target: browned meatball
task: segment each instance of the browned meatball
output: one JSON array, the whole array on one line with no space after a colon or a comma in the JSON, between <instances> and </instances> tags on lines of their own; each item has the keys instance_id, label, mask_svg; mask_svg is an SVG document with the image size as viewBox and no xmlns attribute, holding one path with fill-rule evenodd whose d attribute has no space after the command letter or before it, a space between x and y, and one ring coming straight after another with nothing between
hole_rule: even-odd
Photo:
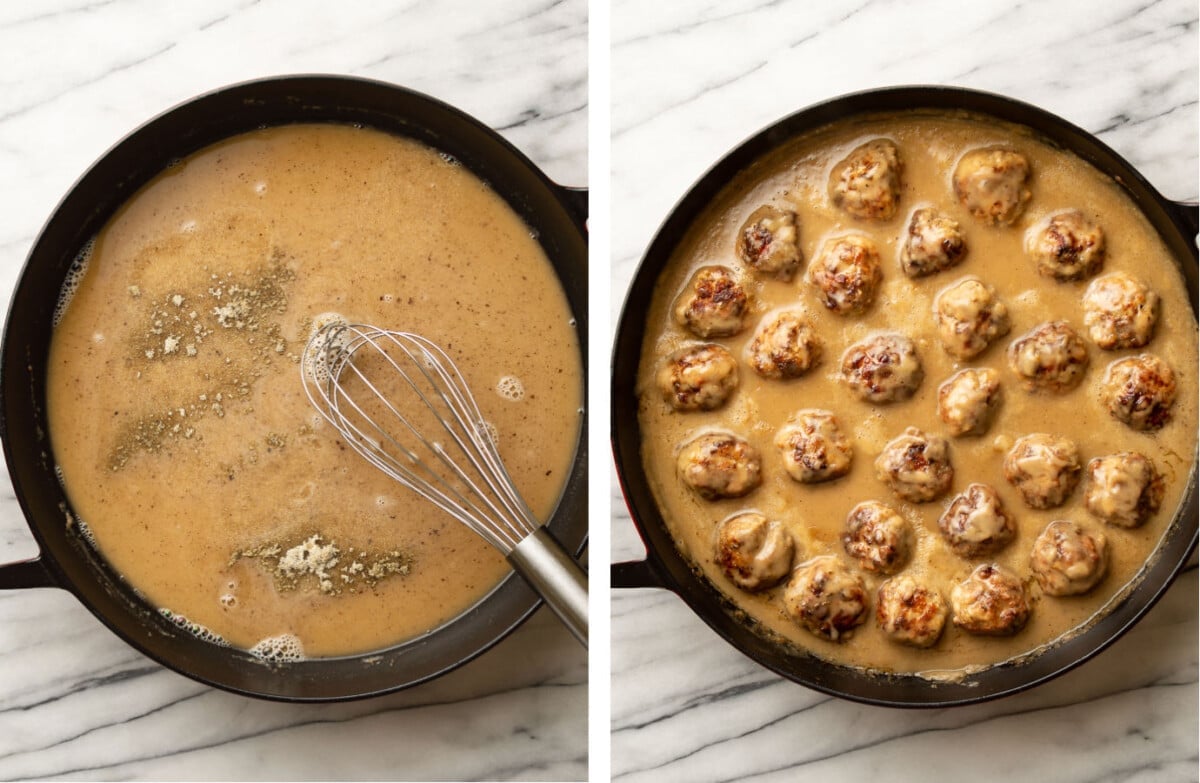
<instances>
[{"instance_id":1,"label":"browned meatball","mask_svg":"<svg viewBox=\"0 0 1200 783\"><path fill-rule=\"evenodd\" d=\"M864 570L884 574L895 574L907 562L912 542L912 531L909 522L888 505L877 501L870 500L857 504L847 516L846 527L842 540L846 551Z\"/></svg>"},{"instance_id":2,"label":"browned meatball","mask_svg":"<svg viewBox=\"0 0 1200 783\"><path fill-rule=\"evenodd\" d=\"M822 351L822 344L815 330L805 317L796 311L784 311L765 319L757 331L749 347L749 361L754 370L763 377L774 379L793 379L801 376L819 361Z\"/></svg>"},{"instance_id":3,"label":"browned meatball","mask_svg":"<svg viewBox=\"0 0 1200 783\"><path fill-rule=\"evenodd\" d=\"M873 139L859 146L833 168L830 181L830 196L833 203L854 217L864 219L887 220L894 216L899 198L902 163L896 146L890 139Z\"/></svg>"},{"instance_id":4,"label":"browned meatball","mask_svg":"<svg viewBox=\"0 0 1200 783\"><path fill-rule=\"evenodd\" d=\"M916 503L931 501L947 491L953 479L954 472L950 462L948 442L940 436L927 434L914 427L908 427L902 435L888 442L875 462L876 474L899 498Z\"/></svg>"},{"instance_id":5,"label":"browned meatball","mask_svg":"<svg viewBox=\"0 0 1200 783\"><path fill-rule=\"evenodd\" d=\"M939 335L946 351L957 359L968 359L977 355L986 349L991 342L1009 332L1010 321L1006 305L998 299L993 288L976 277L966 277L943 289L934 300L934 313Z\"/></svg>"},{"instance_id":6,"label":"browned meatball","mask_svg":"<svg viewBox=\"0 0 1200 783\"><path fill-rule=\"evenodd\" d=\"M761 459L757 449L743 439L729 433L714 432L701 435L683 446L677 458L677 467L682 480L703 498L710 500L743 496L759 486L761 482Z\"/></svg>"},{"instance_id":7,"label":"browned meatball","mask_svg":"<svg viewBox=\"0 0 1200 783\"><path fill-rule=\"evenodd\" d=\"M738 387L739 381L737 361L729 351L720 345L708 344L681 349L668 357L658 373L656 380L665 400L675 409L681 411L708 411L721 407Z\"/></svg>"},{"instance_id":8,"label":"browned meatball","mask_svg":"<svg viewBox=\"0 0 1200 783\"><path fill-rule=\"evenodd\" d=\"M1095 274L1103 264L1105 256L1105 238L1101 227L1088 219L1079 210L1067 210L1053 215L1029 233L1027 239L1027 250L1036 262L1038 273L1062 281L1076 281Z\"/></svg>"},{"instance_id":9,"label":"browned meatball","mask_svg":"<svg viewBox=\"0 0 1200 783\"><path fill-rule=\"evenodd\" d=\"M851 444L842 432L837 418L829 411L817 409L803 409L794 414L776 435L775 444L781 451L785 469L792 478L801 483L816 483L834 479L846 474L851 466L853 455Z\"/></svg>"},{"instance_id":10,"label":"browned meatball","mask_svg":"<svg viewBox=\"0 0 1200 783\"><path fill-rule=\"evenodd\" d=\"M884 333L874 335L850 346L843 355L840 374L852 392L862 400L874 403L888 403L911 398L923 379L923 370L913 342L906 336L896 333Z\"/></svg>"},{"instance_id":11,"label":"browned meatball","mask_svg":"<svg viewBox=\"0 0 1200 783\"><path fill-rule=\"evenodd\" d=\"M991 368L969 368L957 372L940 386L938 392L938 414L950 433L955 436L984 434L989 427L1001 400L999 372Z\"/></svg>"},{"instance_id":12,"label":"browned meatball","mask_svg":"<svg viewBox=\"0 0 1200 783\"><path fill-rule=\"evenodd\" d=\"M795 548L792 536L779 522L769 520L762 514L755 512L745 512L727 519L717 528L715 560L731 581L741 589L751 592L766 590L779 583L791 570Z\"/></svg>"},{"instance_id":13,"label":"browned meatball","mask_svg":"<svg viewBox=\"0 0 1200 783\"><path fill-rule=\"evenodd\" d=\"M1111 350L1142 347L1149 343L1153 335L1159 309L1159 298L1156 293L1134 277L1123 272L1115 272L1094 280L1084 294L1084 322L1092 341L1102 349Z\"/></svg>"},{"instance_id":14,"label":"browned meatball","mask_svg":"<svg viewBox=\"0 0 1200 783\"><path fill-rule=\"evenodd\" d=\"M923 584L911 575L903 574L889 579L881 584L877 592L876 617L877 625L892 641L925 649L936 643L943 631L947 613L947 608L941 593L934 588Z\"/></svg>"},{"instance_id":15,"label":"browned meatball","mask_svg":"<svg viewBox=\"0 0 1200 783\"><path fill-rule=\"evenodd\" d=\"M1018 218L1031 196L1028 186L1030 171L1027 159L1015 151L998 147L971 150L960 158L952 178L956 196L975 218L992 225L1010 225Z\"/></svg>"},{"instance_id":16,"label":"browned meatball","mask_svg":"<svg viewBox=\"0 0 1200 783\"><path fill-rule=\"evenodd\" d=\"M1016 531L1013 520L1005 511L998 495L989 485L974 482L957 495L939 519L939 529L952 550L961 556L971 558L995 553L1006 546L1015 537Z\"/></svg>"},{"instance_id":17,"label":"browned meatball","mask_svg":"<svg viewBox=\"0 0 1200 783\"><path fill-rule=\"evenodd\" d=\"M1077 447L1072 441L1042 433L1035 433L1019 438L1006 456L1004 463L1004 473L1006 480L1020 492L1025 502L1032 508L1043 509L1056 507L1064 503L1077 484L1081 470Z\"/></svg>"},{"instance_id":18,"label":"browned meatball","mask_svg":"<svg viewBox=\"0 0 1200 783\"><path fill-rule=\"evenodd\" d=\"M1030 614L1030 606L1024 585L1019 577L1007 569L995 564L985 564L977 567L967 579L952 588L950 599L953 611L953 623L971 634L996 635L1011 635L1024 626Z\"/></svg>"},{"instance_id":19,"label":"browned meatball","mask_svg":"<svg viewBox=\"0 0 1200 783\"><path fill-rule=\"evenodd\" d=\"M966 255L967 247L958 222L929 207L914 210L900 251L900 263L905 274L915 278L933 274L957 265Z\"/></svg>"},{"instance_id":20,"label":"browned meatball","mask_svg":"<svg viewBox=\"0 0 1200 783\"><path fill-rule=\"evenodd\" d=\"M1115 361L1109 365L1101 384L1101 400L1113 417L1137 431L1151 431L1159 429L1170 421L1177 390L1174 372L1168 364L1158 357L1148 353Z\"/></svg>"},{"instance_id":21,"label":"browned meatball","mask_svg":"<svg viewBox=\"0 0 1200 783\"><path fill-rule=\"evenodd\" d=\"M749 299L744 289L729 269L721 266L706 266L697 271L676 303L675 317L680 324L698 336L704 338L732 336L742 330L749 306Z\"/></svg>"},{"instance_id":22,"label":"browned meatball","mask_svg":"<svg viewBox=\"0 0 1200 783\"><path fill-rule=\"evenodd\" d=\"M764 205L755 210L744 223L739 233L736 248L738 257L756 271L779 280L790 280L803 259L798 244L797 216L795 212L768 205Z\"/></svg>"},{"instance_id":23,"label":"browned meatball","mask_svg":"<svg viewBox=\"0 0 1200 783\"><path fill-rule=\"evenodd\" d=\"M1107 566L1107 542L1103 533L1086 528L1075 522L1067 520L1056 520L1049 523L1034 542L1031 558L1031 570L1045 593L1052 596L1067 596L1085 593L1097 584L1105 574Z\"/></svg>"},{"instance_id":24,"label":"browned meatball","mask_svg":"<svg viewBox=\"0 0 1200 783\"><path fill-rule=\"evenodd\" d=\"M784 590L783 599L785 612L796 622L817 636L836 641L847 639L853 629L865 620L868 607L868 598L863 581L835 556L826 555L815 558L800 565L792 574Z\"/></svg>"},{"instance_id":25,"label":"browned meatball","mask_svg":"<svg viewBox=\"0 0 1200 783\"><path fill-rule=\"evenodd\" d=\"M1111 524L1127 528L1138 527L1160 508L1164 492L1164 481L1151 460L1138 452L1123 452L1092 459L1087 466L1089 480L1085 495L1085 506L1091 514Z\"/></svg>"},{"instance_id":26,"label":"browned meatball","mask_svg":"<svg viewBox=\"0 0 1200 783\"><path fill-rule=\"evenodd\" d=\"M1026 390L1044 390L1054 392L1065 392L1077 386L1084 376L1088 362L1088 355L1085 343L1065 320L1040 324L1010 344L1007 357L1009 368L1020 378Z\"/></svg>"},{"instance_id":27,"label":"browned meatball","mask_svg":"<svg viewBox=\"0 0 1200 783\"><path fill-rule=\"evenodd\" d=\"M865 236L857 235L848 235L826 241L808 269L808 280L814 286L821 301L826 308L840 315L855 315L863 313L872 303L882 277L880 257L874 242Z\"/></svg>"}]
</instances>

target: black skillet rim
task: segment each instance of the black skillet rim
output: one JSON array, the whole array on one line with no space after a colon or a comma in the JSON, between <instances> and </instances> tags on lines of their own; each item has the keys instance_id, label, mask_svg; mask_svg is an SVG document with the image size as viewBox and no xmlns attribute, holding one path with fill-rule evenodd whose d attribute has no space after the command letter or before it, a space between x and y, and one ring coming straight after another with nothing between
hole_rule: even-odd
<instances>
[{"instance_id":1,"label":"black skillet rim","mask_svg":"<svg viewBox=\"0 0 1200 783\"><path fill-rule=\"evenodd\" d=\"M31 246L9 306L0 358L0 437L17 498L41 553L35 561L0 565L3 587L58 586L71 592L116 635L152 659L195 680L234 693L279 701L318 702L364 698L411 687L463 665L504 639L540 606L540 600L513 574L474 607L425 636L370 654L269 665L245 652L210 644L173 625L141 600L71 528L68 503L56 481L48 488L45 477L54 471L44 424L44 381L33 372L38 348L48 345L53 302L33 298L34 278L48 275L58 289L71 259L129 196L169 164L221 139L260 127L301 122L329 122L365 125L416 139L454 156L493 188L539 233L539 239L555 267L576 319L586 389L587 321L586 192L557 186L515 146L470 115L425 94L386 82L338 74L297 74L254 79L221 87L178 103L135 128L109 148L65 193ZM548 527L577 555L587 546L586 399L572 472ZM14 346L14 333L38 332L33 343ZM112 190L96 200L80 194L101 188ZM437 655L438 644L456 649L453 655ZM57 251L43 249L58 235ZM406 667L415 660L419 665L416 675ZM63 217L69 212L79 225Z\"/></svg>"},{"instance_id":2,"label":"black skillet rim","mask_svg":"<svg viewBox=\"0 0 1200 783\"><path fill-rule=\"evenodd\" d=\"M678 239L718 191L737 172L793 137L846 117L919 109L962 111L1028 127L1041 138L1082 157L1098 169L1112 175L1148 217L1168 245L1188 286L1192 307L1196 311L1197 248L1190 238L1194 220L1156 191L1126 160L1090 133L1041 108L999 94L945 85L908 85L865 90L834 97L792 113L744 140L698 177L663 220L644 253L626 294L613 347L611 442L621 489L633 522L646 548L646 560L613 564L613 586L664 588L676 593L718 635L759 664L785 678L827 694L877 706L927 708L973 704L1021 692L1067 672L1105 650L1147 613L1186 566L1197 544L1197 464L1194 458L1183 501L1143 579L1104 618L1078 635L1016 665L1003 663L958 683L935 683L914 676L866 673L800 653L793 654L753 632L733 617L733 607L717 588L696 573L675 549L641 467L639 451L641 435L634 384L649 300L660 273Z\"/></svg>"}]
</instances>

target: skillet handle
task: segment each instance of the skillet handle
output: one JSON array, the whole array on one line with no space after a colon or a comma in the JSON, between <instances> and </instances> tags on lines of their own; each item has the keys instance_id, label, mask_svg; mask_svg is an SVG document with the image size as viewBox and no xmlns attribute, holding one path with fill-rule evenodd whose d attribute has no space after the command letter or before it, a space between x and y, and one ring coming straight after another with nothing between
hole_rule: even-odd
<instances>
[{"instance_id":1,"label":"skillet handle","mask_svg":"<svg viewBox=\"0 0 1200 783\"><path fill-rule=\"evenodd\" d=\"M43 587L58 587L59 585L40 556L34 558L0 565L0 590L7 589L19 589Z\"/></svg>"},{"instance_id":2,"label":"skillet handle","mask_svg":"<svg viewBox=\"0 0 1200 783\"><path fill-rule=\"evenodd\" d=\"M628 561L612 564L610 572L610 587L615 588L651 588L670 589L647 558L640 561Z\"/></svg>"},{"instance_id":3,"label":"skillet handle","mask_svg":"<svg viewBox=\"0 0 1200 783\"><path fill-rule=\"evenodd\" d=\"M1190 229L1193 241L1196 241L1197 234L1200 234L1200 205L1196 202L1174 201L1171 204L1180 222Z\"/></svg>"}]
</instances>

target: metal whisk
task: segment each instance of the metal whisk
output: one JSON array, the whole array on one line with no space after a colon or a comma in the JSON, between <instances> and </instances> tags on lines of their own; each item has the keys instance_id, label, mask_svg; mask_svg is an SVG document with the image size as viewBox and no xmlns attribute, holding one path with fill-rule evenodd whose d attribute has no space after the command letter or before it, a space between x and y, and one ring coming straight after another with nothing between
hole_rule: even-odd
<instances>
[{"instance_id":1,"label":"metal whisk","mask_svg":"<svg viewBox=\"0 0 1200 783\"><path fill-rule=\"evenodd\" d=\"M497 450L494 431L484 418L458 368L442 349L422 336L364 325L334 322L319 329L306 346L301 367L303 385L311 403L353 449L386 474L438 506L496 547L583 644L587 643L587 578L584 571L532 514L514 486Z\"/></svg>"}]
</instances>

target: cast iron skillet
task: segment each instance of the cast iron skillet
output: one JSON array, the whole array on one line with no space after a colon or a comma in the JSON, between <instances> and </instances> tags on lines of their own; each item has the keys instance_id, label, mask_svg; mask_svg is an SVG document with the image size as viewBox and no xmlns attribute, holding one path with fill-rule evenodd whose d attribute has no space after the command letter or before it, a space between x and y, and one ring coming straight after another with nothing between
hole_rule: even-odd
<instances>
[{"instance_id":1,"label":"cast iron skillet","mask_svg":"<svg viewBox=\"0 0 1200 783\"><path fill-rule=\"evenodd\" d=\"M1041 109L1002 96L949 87L923 86L880 89L842 96L792 114L745 141L704 174L673 209L650 244L631 285L618 326L613 361L611 437L621 485L634 522L647 548L646 560L612 565L612 587L656 587L674 591L716 632L755 661L789 679L825 693L871 704L904 707L939 707L978 702L1025 690L1077 666L1115 641L1152 607L1186 563L1197 542L1196 464L1194 460L1185 499L1166 534L1159 553L1136 588L1112 612L1083 633L1023 663L996 666L953 683L933 684L918 677L880 675L830 663L771 642L735 618L732 605L707 579L692 569L675 547L648 484L639 453L641 439L636 392L636 377L648 309L659 276L671 253L695 219L726 183L745 167L792 138L829 123L858 115L923 108L967 111L1025 125L1059 147L1075 153L1118 181L1150 220L1171 251L1187 284L1194 313L1197 306L1197 208L1167 201L1122 158L1090 134Z\"/></svg>"},{"instance_id":2,"label":"cast iron skillet","mask_svg":"<svg viewBox=\"0 0 1200 783\"><path fill-rule=\"evenodd\" d=\"M325 701L377 695L428 680L473 659L512 631L538 607L539 601L520 579L512 575L476 606L432 633L400 646L367 655L267 665L245 652L203 641L170 623L145 602L82 540L70 519L70 506L56 478L44 407L46 362L54 307L71 260L130 195L176 160L221 139L260 127L302 122L356 123L416 139L456 158L499 193L532 228L555 267L576 320L581 349L586 357L587 293L586 193L555 185L512 145L475 119L435 99L389 84L348 77L315 75L275 78L235 85L196 98L162 114L120 141L84 174L58 206L32 247L11 302L0 358L0 434L16 494L41 551L36 559L0 566L0 588L59 587L68 590L118 635L153 659L199 681L242 694L291 701ZM580 435L572 472L549 527L570 552L581 553L586 541L586 438Z\"/></svg>"}]
</instances>

